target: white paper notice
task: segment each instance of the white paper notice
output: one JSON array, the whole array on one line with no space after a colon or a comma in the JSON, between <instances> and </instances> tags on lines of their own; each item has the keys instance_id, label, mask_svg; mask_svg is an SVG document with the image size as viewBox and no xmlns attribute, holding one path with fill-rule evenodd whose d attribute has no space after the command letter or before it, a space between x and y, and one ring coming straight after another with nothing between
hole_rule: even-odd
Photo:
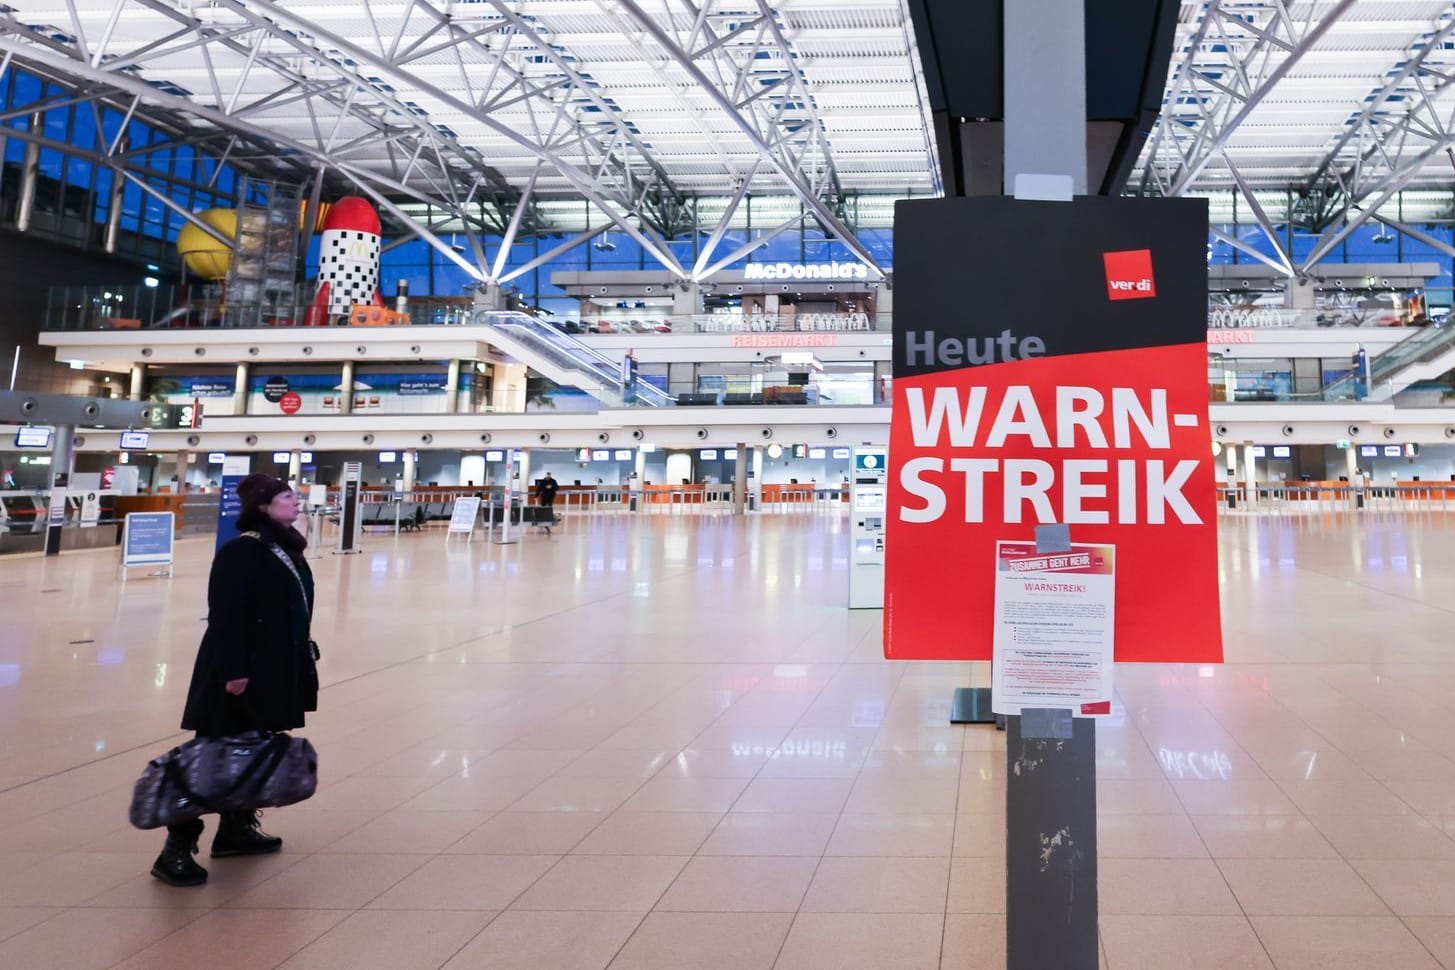
<instances>
[{"instance_id":1,"label":"white paper notice","mask_svg":"<svg viewBox=\"0 0 1455 970\"><path fill-rule=\"evenodd\" d=\"M1019 714L1022 708L1070 708L1076 716L1109 715L1113 687L1114 631L1114 546L1073 543L1070 551L1051 554L1037 553L1034 543L998 541L997 546L992 682L992 710L999 714Z\"/></svg>"}]
</instances>

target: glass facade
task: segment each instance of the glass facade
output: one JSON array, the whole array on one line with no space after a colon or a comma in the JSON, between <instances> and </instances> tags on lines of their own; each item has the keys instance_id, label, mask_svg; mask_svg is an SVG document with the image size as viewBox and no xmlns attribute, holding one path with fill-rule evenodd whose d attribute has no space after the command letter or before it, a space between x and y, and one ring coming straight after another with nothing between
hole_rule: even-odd
<instances>
[{"instance_id":1,"label":"glass facade","mask_svg":"<svg viewBox=\"0 0 1455 970\"><path fill-rule=\"evenodd\" d=\"M190 144L188 139L126 114L117 108L87 101L66 103L70 90L13 67L0 76L0 101L9 119L0 124L0 138L3 142L3 176L0 180L0 222L16 224L26 153L37 153L38 169L29 232L87 249L102 249L118 177L114 169L93 159L116 143L132 176L189 212L235 205L238 173L233 167ZM135 182L123 178L119 193L120 209L116 254L145 263L176 265L173 245L184 219Z\"/></svg>"},{"instance_id":2,"label":"glass facade","mask_svg":"<svg viewBox=\"0 0 1455 970\"><path fill-rule=\"evenodd\" d=\"M198 146L193 135L77 95L76 91L12 66L0 76L0 151L0 224L17 225L26 163L37 169L28 232L86 249L103 249L113 206L117 204L115 253L178 274L174 243L185 220L180 213L235 206L242 174L231 164ZM532 265L583 228L600 227L605 216L586 202L552 199L538 202L547 224L561 229L520 235L503 261L506 284L523 305L570 316L578 303L550 282L556 271L660 270L657 260L629 234L614 227L540 265ZM1439 271L1424 289L1430 317L1439 318L1455 305L1455 192L1420 189L1399 193L1380 211L1413 227L1431 241L1422 241L1372 221L1355 229L1325 256L1323 264L1435 263ZM749 196L707 262L718 269L741 269L751 262L817 263L855 260L846 246L826 236L809 218L780 234L779 228L804 212L795 199L782 196ZM414 298L460 296L477 280L457 262L418 238L389 247L382 257L381 282L387 296L405 279ZM1212 224L1243 248L1209 235L1207 258L1211 266L1260 264L1249 251L1273 257L1276 247L1253 218L1250 206L1233 192L1208 194ZM1306 226L1298 196L1284 190L1258 190L1258 201L1274 221L1270 229L1296 263L1313 251L1322 237ZM885 267L893 266L892 209L882 197L845 199L845 217L869 252ZM682 266L695 267L721 210L722 198L689 199L700 221L666 243ZM450 223L443 212L410 203L411 215L434 226L442 241L470 262L474 254L459 222ZM481 238L487 264L494 266L503 240L498 233ZM115 145L129 177L96 160ZM316 238L303 267L310 276L318 259ZM720 264L757 240L764 244L736 259Z\"/></svg>"}]
</instances>

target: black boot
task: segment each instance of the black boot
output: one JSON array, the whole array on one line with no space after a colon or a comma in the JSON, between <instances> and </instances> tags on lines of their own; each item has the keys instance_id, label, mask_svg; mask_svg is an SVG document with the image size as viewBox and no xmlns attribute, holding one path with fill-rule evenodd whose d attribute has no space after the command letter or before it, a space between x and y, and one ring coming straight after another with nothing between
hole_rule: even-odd
<instances>
[{"instance_id":1,"label":"black boot","mask_svg":"<svg viewBox=\"0 0 1455 970\"><path fill-rule=\"evenodd\" d=\"M205 883L208 878L208 872L193 859L193 855L198 849L198 842L204 828L204 822L200 818L174 826L168 826L168 835L162 851L151 870L153 876L169 885L177 887L197 886Z\"/></svg>"},{"instance_id":2,"label":"black boot","mask_svg":"<svg viewBox=\"0 0 1455 970\"><path fill-rule=\"evenodd\" d=\"M221 815L218 829L211 848L212 857L267 854L279 851L284 841L279 837L269 835L261 831L258 813L254 812L228 813Z\"/></svg>"}]
</instances>

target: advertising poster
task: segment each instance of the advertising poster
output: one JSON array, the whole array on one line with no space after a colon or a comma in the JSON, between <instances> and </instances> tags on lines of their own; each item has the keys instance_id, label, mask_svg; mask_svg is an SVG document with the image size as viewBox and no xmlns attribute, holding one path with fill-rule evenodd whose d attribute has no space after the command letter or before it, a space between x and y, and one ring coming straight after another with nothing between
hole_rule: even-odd
<instances>
[{"instance_id":1,"label":"advertising poster","mask_svg":"<svg viewBox=\"0 0 1455 970\"><path fill-rule=\"evenodd\" d=\"M1022 708L1068 708L1081 717L1110 714L1113 686L1113 631L1115 616L1115 549L1107 545L1073 544L1068 551L1053 554L1039 553L1034 544L1004 541L997 543L992 681L992 710L998 714L1020 714Z\"/></svg>"},{"instance_id":2,"label":"advertising poster","mask_svg":"<svg viewBox=\"0 0 1455 970\"><path fill-rule=\"evenodd\" d=\"M1208 424L1206 202L1195 199L1148 200L1090 197L1067 203L973 197L901 202L897 205L893 391L886 546L885 656L890 659L990 660L994 633L995 586L986 570L1002 540L1032 543L1038 524L1066 524L1072 541L1117 547L1114 647L1119 661L1218 662L1222 657L1213 458ZM966 300L966 281L980 279L975 300ZM1176 635L1169 635L1168 617L1177 617Z\"/></svg>"},{"instance_id":3,"label":"advertising poster","mask_svg":"<svg viewBox=\"0 0 1455 970\"><path fill-rule=\"evenodd\" d=\"M67 516L67 491L63 486L52 487L49 498L47 521L50 526L63 526Z\"/></svg>"},{"instance_id":4,"label":"advertising poster","mask_svg":"<svg viewBox=\"0 0 1455 970\"><path fill-rule=\"evenodd\" d=\"M239 535L236 523L241 511L241 502L237 493L237 487L250 472L250 458L243 456L229 456L223 460L219 508L219 514L215 548L219 549L227 542Z\"/></svg>"},{"instance_id":5,"label":"advertising poster","mask_svg":"<svg viewBox=\"0 0 1455 970\"><path fill-rule=\"evenodd\" d=\"M88 489L83 494L80 519L80 526L85 527L95 527L99 523L101 511L100 502L100 496L97 491Z\"/></svg>"},{"instance_id":6,"label":"advertising poster","mask_svg":"<svg viewBox=\"0 0 1455 970\"><path fill-rule=\"evenodd\" d=\"M251 378L249 408L252 414L290 414L313 415L342 413L346 405L355 414L372 412L389 414L446 413L448 377L444 368L434 372L406 371L379 371L361 368L353 380L351 401L345 395L341 373L316 371L258 374ZM462 400L468 401L475 375L461 373L459 386Z\"/></svg>"}]
</instances>

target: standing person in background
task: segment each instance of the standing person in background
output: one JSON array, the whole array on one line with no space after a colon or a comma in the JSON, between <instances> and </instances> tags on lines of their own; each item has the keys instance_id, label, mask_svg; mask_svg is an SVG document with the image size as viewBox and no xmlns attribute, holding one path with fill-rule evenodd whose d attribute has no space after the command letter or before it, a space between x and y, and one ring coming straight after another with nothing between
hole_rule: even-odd
<instances>
[{"instance_id":1,"label":"standing person in background","mask_svg":"<svg viewBox=\"0 0 1455 970\"><path fill-rule=\"evenodd\" d=\"M537 484L537 495L540 505L547 510L547 520L554 520L554 502L559 488L558 484L549 471Z\"/></svg>"},{"instance_id":2,"label":"standing person in background","mask_svg":"<svg viewBox=\"0 0 1455 970\"><path fill-rule=\"evenodd\" d=\"M201 737L232 737L251 731L284 731L304 726L305 713L316 710L318 693L317 650L309 636L314 595L313 576L303 554L308 542L293 526L299 514L297 497L284 481L258 472L247 477L236 487L242 510L236 522L241 535L222 546L214 559L209 579L207 628L198 651L181 725ZM166 842L150 873L173 887L205 884L208 872L193 859L205 824L201 818L169 827ZM265 854L280 851L283 839L261 832L257 811L222 814L211 848L212 857Z\"/></svg>"}]
</instances>

